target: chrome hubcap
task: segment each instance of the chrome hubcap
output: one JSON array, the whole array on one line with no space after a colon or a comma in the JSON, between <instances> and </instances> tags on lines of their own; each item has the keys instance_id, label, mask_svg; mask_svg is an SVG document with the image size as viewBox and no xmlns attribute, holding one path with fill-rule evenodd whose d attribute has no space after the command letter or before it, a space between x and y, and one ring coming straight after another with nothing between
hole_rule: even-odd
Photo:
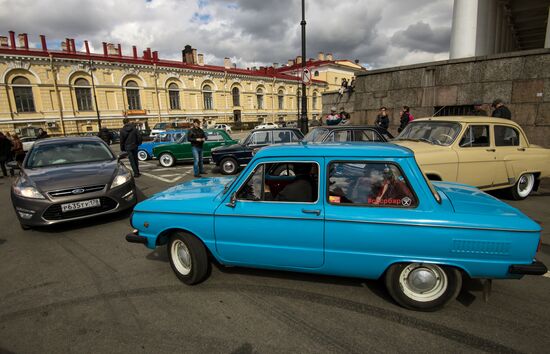
<instances>
[{"instance_id":1,"label":"chrome hubcap","mask_svg":"<svg viewBox=\"0 0 550 354\"><path fill-rule=\"evenodd\" d=\"M191 255L187 247L184 242L180 240L177 240L173 242L171 249L171 257L176 268L181 275L186 275L190 273L192 265Z\"/></svg>"},{"instance_id":2,"label":"chrome hubcap","mask_svg":"<svg viewBox=\"0 0 550 354\"><path fill-rule=\"evenodd\" d=\"M138 159L142 160L143 161L147 159L147 153L143 151L139 151L138 154Z\"/></svg>"},{"instance_id":3,"label":"chrome hubcap","mask_svg":"<svg viewBox=\"0 0 550 354\"><path fill-rule=\"evenodd\" d=\"M163 156L162 156L161 160L164 166L165 165L171 165L172 161L172 159L169 155L165 155Z\"/></svg>"},{"instance_id":4,"label":"chrome hubcap","mask_svg":"<svg viewBox=\"0 0 550 354\"><path fill-rule=\"evenodd\" d=\"M233 172L235 168L235 164L231 161L226 161L225 163L224 161L223 167L224 171L229 173Z\"/></svg>"},{"instance_id":5,"label":"chrome hubcap","mask_svg":"<svg viewBox=\"0 0 550 354\"><path fill-rule=\"evenodd\" d=\"M405 295L413 300L421 302L427 302L435 300L442 296L447 289L448 285L447 275L442 268L436 265L416 263L411 263L402 272L399 278L400 287Z\"/></svg>"},{"instance_id":6,"label":"chrome hubcap","mask_svg":"<svg viewBox=\"0 0 550 354\"><path fill-rule=\"evenodd\" d=\"M527 197L530 193L534 185L534 176L531 174L527 174L521 176L518 182L517 189L518 194L522 197Z\"/></svg>"}]
</instances>

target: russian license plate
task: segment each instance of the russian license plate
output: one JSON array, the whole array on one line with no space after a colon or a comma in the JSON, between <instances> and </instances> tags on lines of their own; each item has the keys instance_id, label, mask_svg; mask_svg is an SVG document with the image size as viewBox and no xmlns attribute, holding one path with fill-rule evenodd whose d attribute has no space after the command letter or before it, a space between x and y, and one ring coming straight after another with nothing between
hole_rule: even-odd
<instances>
[{"instance_id":1,"label":"russian license plate","mask_svg":"<svg viewBox=\"0 0 550 354\"><path fill-rule=\"evenodd\" d=\"M100 199L91 199L93 200L89 200L76 202L64 204L61 205L62 211L63 212L67 212L75 210L96 207L100 206Z\"/></svg>"}]
</instances>

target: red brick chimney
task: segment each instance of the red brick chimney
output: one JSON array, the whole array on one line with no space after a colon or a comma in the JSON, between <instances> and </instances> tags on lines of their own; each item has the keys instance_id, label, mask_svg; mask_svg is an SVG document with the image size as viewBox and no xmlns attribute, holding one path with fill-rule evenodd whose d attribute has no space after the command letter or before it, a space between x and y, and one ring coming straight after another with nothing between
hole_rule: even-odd
<instances>
[{"instance_id":1,"label":"red brick chimney","mask_svg":"<svg viewBox=\"0 0 550 354\"><path fill-rule=\"evenodd\" d=\"M13 31L9 31L10 43L12 49L16 49L15 34L15 32Z\"/></svg>"},{"instance_id":2,"label":"red brick chimney","mask_svg":"<svg viewBox=\"0 0 550 354\"><path fill-rule=\"evenodd\" d=\"M132 46L133 55L134 59L137 59L137 48L134 44L134 46Z\"/></svg>"},{"instance_id":3,"label":"red brick chimney","mask_svg":"<svg viewBox=\"0 0 550 354\"><path fill-rule=\"evenodd\" d=\"M42 49L43 51L47 51L47 44L45 35L40 35Z\"/></svg>"},{"instance_id":4,"label":"red brick chimney","mask_svg":"<svg viewBox=\"0 0 550 354\"><path fill-rule=\"evenodd\" d=\"M107 42L106 44L106 42L102 42L103 48L103 52L104 56L108 56Z\"/></svg>"},{"instance_id":5,"label":"red brick chimney","mask_svg":"<svg viewBox=\"0 0 550 354\"><path fill-rule=\"evenodd\" d=\"M86 40L84 41L85 49L86 53L89 54L90 54L90 50L88 41Z\"/></svg>"}]
</instances>

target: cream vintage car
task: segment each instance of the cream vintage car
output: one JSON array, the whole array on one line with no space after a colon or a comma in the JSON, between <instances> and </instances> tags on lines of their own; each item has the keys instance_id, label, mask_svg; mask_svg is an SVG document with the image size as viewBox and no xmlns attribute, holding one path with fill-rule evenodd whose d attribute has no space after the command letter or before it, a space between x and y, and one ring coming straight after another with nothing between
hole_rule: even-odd
<instances>
[{"instance_id":1,"label":"cream vintage car","mask_svg":"<svg viewBox=\"0 0 550 354\"><path fill-rule=\"evenodd\" d=\"M393 142L414 151L417 161L429 179L456 182L472 185L484 190L508 189L511 197L517 200L524 199L534 190L538 189L541 178L550 177L550 150L536 145L530 144L522 128L516 122L502 118L460 116L458 117L436 117L417 119L410 123Z\"/></svg>"}]
</instances>

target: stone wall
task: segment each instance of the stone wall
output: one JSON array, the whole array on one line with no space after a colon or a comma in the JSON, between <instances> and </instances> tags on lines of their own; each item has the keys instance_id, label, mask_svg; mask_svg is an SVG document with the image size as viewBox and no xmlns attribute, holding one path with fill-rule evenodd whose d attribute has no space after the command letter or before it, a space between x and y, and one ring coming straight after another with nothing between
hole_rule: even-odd
<instances>
[{"instance_id":1,"label":"stone wall","mask_svg":"<svg viewBox=\"0 0 550 354\"><path fill-rule=\"evenodd\" d=\"M403 105L411 106L411 113L417 118L431 116L436 106L449 106L470 105L477 101L483 102L486 110L491 113L490 104L494 99L501 98L512 112L513 120L522 125L531 143L550 147L550 49L535 50L443 61L369 71L357 76L355 94L340 96L336 93L323 94L323 114L328 113L331 106L344 107L351 113L353 124L373 124L380 106L385 106L389 109L391 122L390 131L396 134L399 123L399 111Z\"/></svg>"}]
</instances>

